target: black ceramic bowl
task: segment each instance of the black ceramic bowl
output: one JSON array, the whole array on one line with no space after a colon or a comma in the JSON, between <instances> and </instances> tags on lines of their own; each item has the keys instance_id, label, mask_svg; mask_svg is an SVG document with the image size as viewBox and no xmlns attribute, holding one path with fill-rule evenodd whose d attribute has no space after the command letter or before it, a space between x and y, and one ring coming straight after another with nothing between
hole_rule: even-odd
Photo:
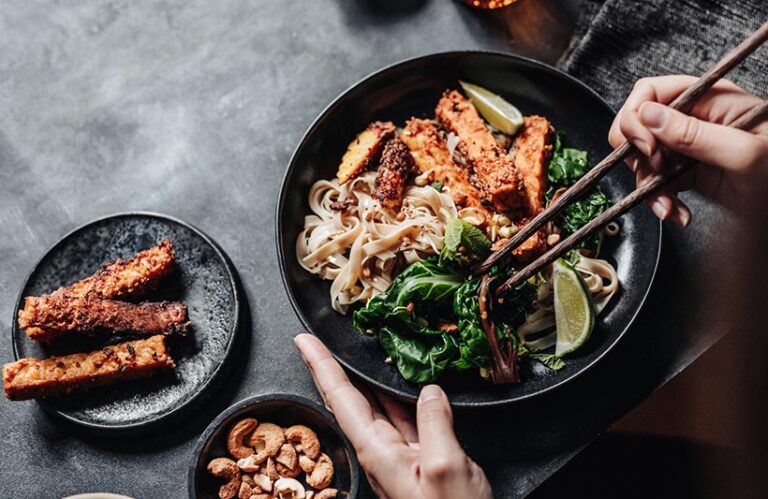
<instances>
[{"instance_id":1,"label":"black ceramic bowl","mask_svg":"<svg viewBox=\"0 0 768 499\"><path fill-rule=\"evenodd\" d=\"M206 468L211 460L218 457L230 457L226 449L226 439L228 431L237 421L251 416L259 421L274 423L284 427L302 423L316 432L320 440L322 451L332 459L335 472L332 487L354 499L357 495L359 484L359 465L353 448L341 431L331 413L311 400L298 396L286 394L271 394L251 397L238 402L219 415L208 427L198 441L188 473L188 490L190 498L213 499L218 497L218 490L222 482L209 474Z\"/></svg>"},{"instance_id":2,"label":"black ceramic bowl","mask_svg":"<svg viewBox=\"0 0 768 499\"><path fill-rule=\"evenodd\" d=\"M525 115L540 114L550 119L558 131L566 133L566 145L588 150L593 163L611 152L606 136L615 113L595 92L565 73L538 62L507 54L476 52L449 52L412 59L382 70L364 79L339 96L313 123L293 155L282 185L277 210L277 241L281 273L293 307L305 327L320 338L346 368L377 388L405 400L416 400L419 387L403 380L395 368L384 364L385 354L376 339L356 332L349 317L338 314L330 306L329 281L324 281L302 269L296 260L295 243L308 211L307 194L313 182L334 177L341 158L349 142L373 120L391 120L401 125L412 116L433 116L435 106L444 89L458 87L458 80L479 84L501 95L517 106ZM615 264L623 288L598 318L593 335L585 346L567 359L567 367L555 374L540 368L523 371L524 381L516 385L495 386L485 382L473 371L440 379L454 405L461 407L492 406L522 400L548 391L583 373L608 352L627 330L641 307L654 278L660 249L660 223L643 207L637 207L621 218L620 236L606 239L600 255ZM634 177L626 168L617 167L601 181L603 189L614 202L634 190Z\"/></svg>"}]
</instances>

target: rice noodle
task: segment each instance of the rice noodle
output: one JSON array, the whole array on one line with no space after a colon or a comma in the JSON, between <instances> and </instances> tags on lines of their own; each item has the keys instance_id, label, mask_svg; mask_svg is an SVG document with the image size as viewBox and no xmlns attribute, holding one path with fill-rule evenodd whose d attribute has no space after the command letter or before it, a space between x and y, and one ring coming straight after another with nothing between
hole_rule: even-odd
<instances>
[{"instance_id":1,"label":"rice noodle","mask_svg":"<svg viewBox=\"0 0 768 499\"><path fill-rule=\"evenodd\" d=\"M312 214L305 217L304 229L297 238L296 247L299 264L308 271L332 282L330 293L333 310L345 314L350 304L365 302L374 295L386 290L403 264L417 261L430 254L439 253L443 244L444 228L449 218L457 218L457 210L450 196L440 193L431 187L410 186L405 189L400 219L397 213L384 209L371 197L377 172L365 173L340 187L338 180L320 180L314 183L309 192L309 203ZM331 204L349 199L347 209L334 209Z\"/></svg>"}]
</instances>

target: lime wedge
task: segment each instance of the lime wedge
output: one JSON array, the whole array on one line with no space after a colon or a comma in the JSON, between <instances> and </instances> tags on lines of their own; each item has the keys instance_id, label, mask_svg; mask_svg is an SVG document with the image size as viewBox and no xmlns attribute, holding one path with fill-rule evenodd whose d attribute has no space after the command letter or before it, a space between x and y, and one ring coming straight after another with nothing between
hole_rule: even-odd
<instances>
[{"instance_id":1,"label":"lime wedge","mask_svg":"<svg viewBox=\"0 0 768 499\"><path fill-rule=\"evenodd\" d=\"M587 341L593 329L595 313L591 295L583 279L573 266L563 259L558 259L553 266L554 305L556 324L556 338L555 356L561 357L578 349Z\"/></svg>"},{"instance_id":2,"label":"lime wedge","mask_svg":"<svg viewBox=\"0 0 768 499\"><path fill-rule=\"evenodd\" d=\"M460 81L460 84L481 115L490 125L504 133L510 135L514 135L523 124L523 117L520 111L514 106L499 96L482 87Z\"/></svg>"}]
</instances>

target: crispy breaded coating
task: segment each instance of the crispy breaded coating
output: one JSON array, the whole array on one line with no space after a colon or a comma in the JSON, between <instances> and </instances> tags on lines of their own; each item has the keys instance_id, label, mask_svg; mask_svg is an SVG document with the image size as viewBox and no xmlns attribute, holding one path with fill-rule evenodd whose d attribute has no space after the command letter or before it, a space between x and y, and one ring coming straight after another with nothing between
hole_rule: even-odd
<instances>
[{"instance_id":1,"label":"crispy breaded coating","mask_svg":"<svg viewBox=\"0 0 768 499\"><path fill-rule=\"evenodd\" d=\"M374 186L372 197L380 202L382 206L389 209L398 210L402 203L403 193L408 176L414 169L414 161L407 147L398 137L394 137L384 146Z\"/></svg>"},{"instance_id":2,"label":"crispy breaded coating","mask_svg":"<svg viewBox=\"0 0 768 499\"><path fill-rule=\"evenodd\" d=\"M512 253L516 261L521 262L527 262L542 254L546 247L546 234L543 230L539 230L526 240L519 246ZM507 242L508 238L499 239L493 244L492 249L494 251L498 250L503 244ZM517 223L520 228L524 227L530 220L524 219Z\"/></svg>"},{"instance_id":3,"label":"crispy breaded coating","mask_svg":"<svg viewBox=\"0 0 768 499\"><path fill-rule=\"evenodd\" d=\"M386 142L396 135L396 126L391 122L373 122L350 143L343 157L337 172L337 177L341 185L345 183L361 174L377 156Z\"/></svg>"},{"instance_id":4,"label":"crispy breaded coating","mask_svg":"<svg viewBox=\"0 0 768 499\"><path fill-rule=\"evenodd\" d=\"M162 370L173 369L175 365L167 350L163 336L159 335L145 339L136 340L105 347L100 350L88 353L79 353L45 359L25 358L3 366L3 383L7 398L11 400L23 400L63 395L76 391L127 380L148 377Z\"/></svg>"},{"instance_id":5,"label":"crispy breaded coating","mask_svg":"<svg viewBox=\"0 0 768 499\"><path fill-rule=\"evenodd\" d=\"M187 320L186 305L178 302L167 302L134 304L122 301L106 300L89 296L80 298L61 295L50 295L41 297L25 297L25 306L18 314L19 325L23 328L41 327L44 337L31 336L34 341L47 341L65 332L76 331L82 333L96 333L107 330L114 332L145 335L178 333L185 334L191 324Z\"/></svg>"},{"instance_id":6,"label":"crispy breaded coating","mask_svg":"<svg viewBox=\"0 0 768 499\"><path fill-rule=\"evenodd\" d=\"M118 259L105 265L92 275L63 288L59 288L53 294L63 295L73 297L82 297L88 295L107 299L139 295L145 291L158 280L172 272L174 267L175 254L172 242L168 240L164 240L155 246L140 252L127 260ZM29 328L26 333L32 338L44 338L52 336L37 328Z\"/></svg>"},{"instance_id":7,"label":"crispy breaded coating","mask_svg":"<svg viewBox=\"0 0 768 499\"><path fill-rule=\"evenodd\" d=\"M459 138L458 148L473 169L477 186L492 203L498 211L510 211L525 205L525 194L515 166L511 158L501 149L485 123L470 100L455 90L445 92L435 108L436 117L442 126L456 134Z\"/></svg>"},{"instance_id":8,"label":"crispy breaded coating","mask_svg":"<svg viewBox=\"0 0 768 499\"><path fill-rule=\"evenodd\" d=\"M467 169L457 164L453 159L446 143L435 124L429 120L412 118L399 136L408 147L417 167L422 174L429 173L432 180L442 182L458 207L462 208L469 207L478 208L489 221L493 214L482 203L483 196L479 190L472 185Z\"/></svg>"},{"instance_id":9,"label":"crispy breaded coating","mask_svg":"<svg viewBox=\"0 0 768 499\"><path fill-rule=\"evenodd\" d=\"M552 152L552 139L554 130L551 124L546 118L539 116L527 116L521 129L516 136L514 144L514 161L525 188L529 216L534 216L542 211L545 206L545 194L547 187L547 165Z\"/></svg>"}]
</instances>

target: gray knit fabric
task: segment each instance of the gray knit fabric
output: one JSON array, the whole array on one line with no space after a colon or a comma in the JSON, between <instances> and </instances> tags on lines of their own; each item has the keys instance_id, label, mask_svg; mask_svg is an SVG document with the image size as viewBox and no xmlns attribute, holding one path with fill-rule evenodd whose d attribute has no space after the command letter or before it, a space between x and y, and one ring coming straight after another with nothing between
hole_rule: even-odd
<instances>
[{"instance_id":1,"label":"gray knit fabric","mask_svg":"<svg viewBox=\"0 0 768 499\"><path fill-rule=\"evenodd\" d=\"M685 74L700 75L727 52L768 19L768 0L581 0L582 16L571 47L561 61L561 67L589 85L599 93L615 108L619 108L637 79L647 76L671 74ZM764 46L731 72L728 77L749 91L764 98L768 96L768 46Z\"/></svg>"}]
</instances>

